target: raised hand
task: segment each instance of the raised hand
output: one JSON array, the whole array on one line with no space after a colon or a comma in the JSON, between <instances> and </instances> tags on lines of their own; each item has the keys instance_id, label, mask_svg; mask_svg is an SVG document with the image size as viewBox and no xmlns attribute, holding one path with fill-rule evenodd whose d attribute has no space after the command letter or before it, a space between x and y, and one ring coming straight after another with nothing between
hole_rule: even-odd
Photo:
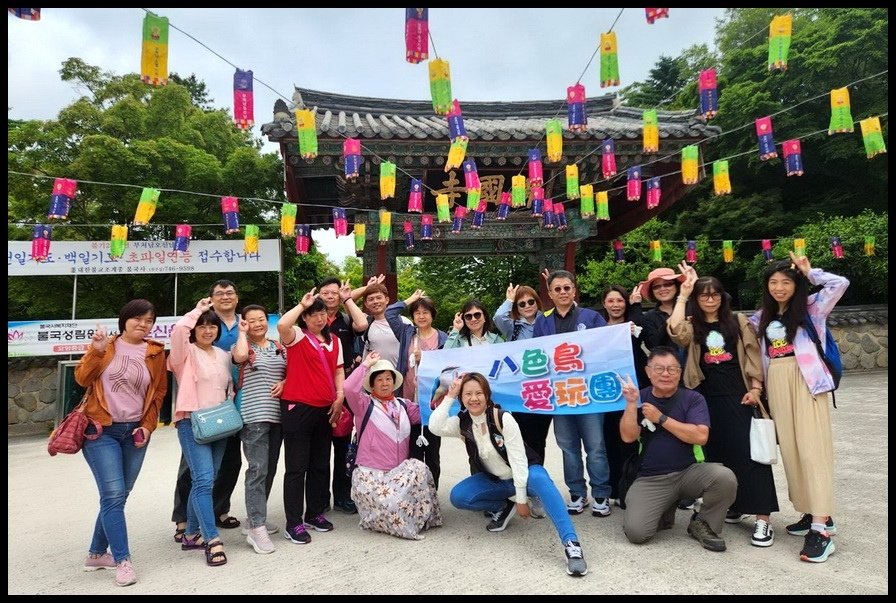
<instances>
[{"instance_id":1,"label":"raised hand","mask_svg":"<svg viewBox=\"0 0 896 603\"><path fill-rule=\"evenodd\" d=\"M414 293L405 300L405 304L408 305L426 296L425 290L420 289L416 289Z\"/></svg>"},{"instance_id":2,"label":"raised hand","mask_svg":"<svg viewBox=\"0 0 896 603\"><path fill-rule=\"evenodd\" d=\"M453 323L453 327L456 331L460 331L463 328L464 324L462 316L460 312L457 312L454 317Z\"/></svg>"},{"instance_id":3,"label":"raised hand","mask_svg":"<svg viewBox=\"0 0 896 603\"><path fill-rule=\"evenodd\" d=\"M369 287L375 284L382 284L385 280L385 275L381 274L380 275L371 277L368 281L366 287Z\"/></svg>"},{"instance_id":4,"label":"raised hand","mask_svg":"<svg viewBox=\"0 0 896 603\"><path fill-rule=\"evenodd\" d=\"M632 291L629 298L629 304L642 303L642 297L640 287L636 286Z\"/></svg>"},{"instance_id":5,"label":"raised hand","mask_svg":"<svg viewBox=\"0 0 896 603\"><path fill-rule=\"evenodd\" d=\"M316 287L305 293L300 301L301 304L306 308L310 307L313 303L316 297Z\"/></svg>"},{"instance_id":6,"label":"raised hand","mask_svg":"<svg viewBox=\"0 0 896 603\"><path fill-rule=\"evenodd\" d=\"M104 353L109 343L109 339L106 328L100 325L98 325L91 341L91 346L99 353Z\"/></svg>"},{"instance_id":7,"label":"raised hand","mask_svg":"<svg viewBox=\"0 0 896 603\"><path fill-rule=\"evenodd\" d=\"M379 361L381 357L379 353L375 351L371 351L362 362L362 365L369 368L378 361Z\"/></svg>"},{"instance_id":8,"label":"raised hand","mask_svg":"<svg viewBox=\"0 0 896 603\"><path fill-rule=\"evenodd\" d=\"M639 392L630 375L626 375L624 379L620 376L617 377L622 387L623 396L627 403L636 403L639 399Z\"/></svg>"},{"instance_id":9,"label":"raised hand","mask_svg":"<svg viewBox=\"0 0 896 603\"><path fill-rule=\"evenodd\" d=\"M212 301L212 297L206 297L199 300L196 305L196 309L203 313L207 311L213 307Z\"/></svg>"},{"instance_id":10,"label":"raised hand","mask_svg":"<svg viewBox=\"0 0 896 603\"><path fill-rule=\"evenodd\" d=\"M238 324L238 329L240 333L244 333L244 334L248 333L249 328L249 324L248 323L244 318L240 318Z\"/></svg>"},{"instance_id":11,"label":"raised hand","mask_svg":"<svg viewBox=\"0 0 896 603\"><path fill-rule=\"evenodd\" d=\"M547 284L548 279L550 275L550 270L546 268L542 271L542 273L541 274Z\"/></svg>"},{"instance_id":12,"label":"raised hand","mask_svg":"<svg viewBox=\"0 0 896 603\"><path fill-rule=\"evenodd\" d=\"M792 262L796 268L807 277L811 269L811 265L809 260L807 256L803 255L798 255L791 251L789 252Z\"/></svg>"},{"instance_id":13,"label":"raised hand","mask_svg":"<svg viewBox=\"0 0 896 603\"><path fill-rule=\"evenodd\" d=\"M353 289L349 280L344 280L346 281L342 281L340 288L338 292L340 299L343 303L347 302L348 300L352 298L352 293Z\"/></svg>"},{"instance_id":14,"label":"raised hand","mask_svg":"<svg viewBox=\"0 0 896 603\"><path fill-rule=\"evenodd\" d=\"M464 374L457 374L459 375L453 379L452 383L447 392L446 397L457 399L460 393Z\"/></svg>"},{"instance_id":15,"label":"raised hand","mask_svg":"<svg viewBox=\"0 0 896 603\"><path fill-rule=\"evenodd\" d=\"M511 302L515 300L515 298L519 285L515 286L510 282L506 290L506 299Z\"/></svg>"},{"instance_id":16,"label":"raised hand","mask_svg":"<svg viewBox=\"0 0 896 603\"><path fill-rule=\"evenodd\" d=\"M684 261L681 261L678 267L680 272L685 276L685 280L680 285L679 295L683 297L689 297L693 290L694 285L698 279L698 276L695 269Z\"/></svg>"}]
</instances>

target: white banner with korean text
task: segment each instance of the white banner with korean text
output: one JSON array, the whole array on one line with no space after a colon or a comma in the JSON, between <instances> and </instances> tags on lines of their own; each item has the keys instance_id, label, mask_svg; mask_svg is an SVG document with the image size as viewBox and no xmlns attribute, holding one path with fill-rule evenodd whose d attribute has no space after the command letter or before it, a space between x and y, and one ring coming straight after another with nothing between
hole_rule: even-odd
<instances>
[{"instance_id":1,"label":"white banner with korean text","mask_svg":"<svg viewBox=\"0 0 896 603\"><path fill-rule=\"evenodd\" d=\"M123 257L112 259L109 254L110 241L53 241L48 259L42 262L34 261L31 255L31 241L8 241L8 276L93 275L182 273L245 272L281 271L281 265L277 239L260 239L258 253L245 253L243 240L191 240L187 253L174 252L173 241L129 241Z\"/></svg>"},{"instance_id":2,"label":"white banner with korean text","mask_svg":"<svg viewBox=\"0 0 896 603\"><path fill-rule=\"evenodd\" d=\"M424 424L428 423L429 415L443 398L454 377L460 373L479 372L487 377L494 401L506 410L556 415L597 413L623 410L625 406L619 376L628 376L636 381L631 340L631 323L616 325L506 343L423 352L418 370L418 397ZM456 402L451 415L460 409Z\"/></svg>"}]
</instances>

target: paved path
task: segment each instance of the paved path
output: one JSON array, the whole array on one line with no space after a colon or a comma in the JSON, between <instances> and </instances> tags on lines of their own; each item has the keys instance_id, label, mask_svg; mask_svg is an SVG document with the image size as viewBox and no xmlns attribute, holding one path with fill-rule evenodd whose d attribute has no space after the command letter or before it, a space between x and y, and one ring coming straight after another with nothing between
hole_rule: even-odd
<instances>
[{"instance_id":1,"label":"paved path","mask_svg":"<svg viewBox=\"0 0 896 603\"><path fill-rule=\"evenodd\" d=\"M773 547L762 549L749 545L752 522L726 527L727 553L707 552L685 534L688 512L679 512L676 526L643 546L628 544L622 532L622 511L615 507L610 518L595 518L586 513L574 519L589 565L589 575L576 579L566 576L563 550L549 521L513 519L505 533L487 533L483 516L453 509L448 502L449 487L469 473L461 442L444 442L441 498L445 524L418 543L358 530L356 516L329 513L336 528L332 533L314 534L312 544L299 547L275 535L276 553L255 555L238 530L222 530L230 562L221 568L207 568L202 551L181 551L172 539L171 502L180 451L173 428L161 428L154 434L142 472L127 505L131 551L140 582L124 590L113 585L113 573L105 570L89 573L81 571L98 504L95 484L81 455L48 457L44 438L11 438L8 443L8 594L217 594L450 593L473 594L537 593L544 594L602 593L621 594L888 594L888 376L887 372L844 376L834 416L838 536L836 553L825 564L808 564L797 559L803 539L786 535L783 526L798 518L787 498L782 466L774 466L782 512L772 516L777 538ZM282 487L279 475L272 494L270 518L283 525ZM560 452L549 445L547 469L562 486ZM242 484L233 495L234 516L244 515Z\"/></svg>"}]
</instances>

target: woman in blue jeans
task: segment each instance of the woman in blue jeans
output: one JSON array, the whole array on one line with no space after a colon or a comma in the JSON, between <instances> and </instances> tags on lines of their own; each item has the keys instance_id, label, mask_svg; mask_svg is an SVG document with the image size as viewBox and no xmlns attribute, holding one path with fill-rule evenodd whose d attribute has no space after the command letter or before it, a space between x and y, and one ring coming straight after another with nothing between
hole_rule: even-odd
<instances>
[{"instance_id":1,"label":"woman in blue jeans","mask_svg":"<svg viewBox=\"0 0 896 603\"><path fill-rule=\"evenodd\" d=\"M567 562L567 573L572 576L583 576L588 572L580 543L562 497L536 454L524 444L518 425L511 414L500 410L492 400L490 388L486 377L479 373L468 373L455 379L443 400L430 416L429 423L430 431L442 437L453 436L463 438L474 474L458 483L452 490L450 496L453 505L461 509L492 512L492 520L486 527L489 532L503 532L515 513L524 518L530 517L529 497L536 496L540 498L564 545ZM459 397L462 409L457 416L449 417L449 411Z\"/></svg>"},{"instance_id":2,"label":"woman in blue jeans","mask_svg":"<svg viewBox=\"0 0 896 603\"><path fill-rule=\"evenodd\" d=\"M75 370L75 381L86 389L86 415L103 426L102 433L96 440L85 440L82 451L96 481L100 496L100 507L84 569L90 571L116 568L116 584L123 587L133 584L138 580L130 558L124 509L129 494L141 470L150 435L156 429L161 404L167 390L164 344L148 339L157 315L154 306L148 300L138 299L128 302L121 310L119 316L119 335L108 337L104 327L98 327L86 352ZM97 433L92 422L87 433Z\"/></svg>"}]
</instances>

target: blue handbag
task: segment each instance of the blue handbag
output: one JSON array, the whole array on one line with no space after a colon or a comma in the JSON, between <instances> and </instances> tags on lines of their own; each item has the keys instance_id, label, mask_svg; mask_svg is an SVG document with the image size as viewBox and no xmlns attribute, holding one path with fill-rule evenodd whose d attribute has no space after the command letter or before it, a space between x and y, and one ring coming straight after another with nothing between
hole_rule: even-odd
<instances>
[{"instance_id":1,"label":"blue handbag","mask_svg":"<svg viewBox=\"0 0 896 603\"><path fill-rule=\"evenodd\" d=\"M207 444L230 436L239 432L243 426L243 421L240 413L236 407L233 399L228 399L214 407L192 411L190 418L195 441L200 444Z\"/></svg>"}]
</instances>

